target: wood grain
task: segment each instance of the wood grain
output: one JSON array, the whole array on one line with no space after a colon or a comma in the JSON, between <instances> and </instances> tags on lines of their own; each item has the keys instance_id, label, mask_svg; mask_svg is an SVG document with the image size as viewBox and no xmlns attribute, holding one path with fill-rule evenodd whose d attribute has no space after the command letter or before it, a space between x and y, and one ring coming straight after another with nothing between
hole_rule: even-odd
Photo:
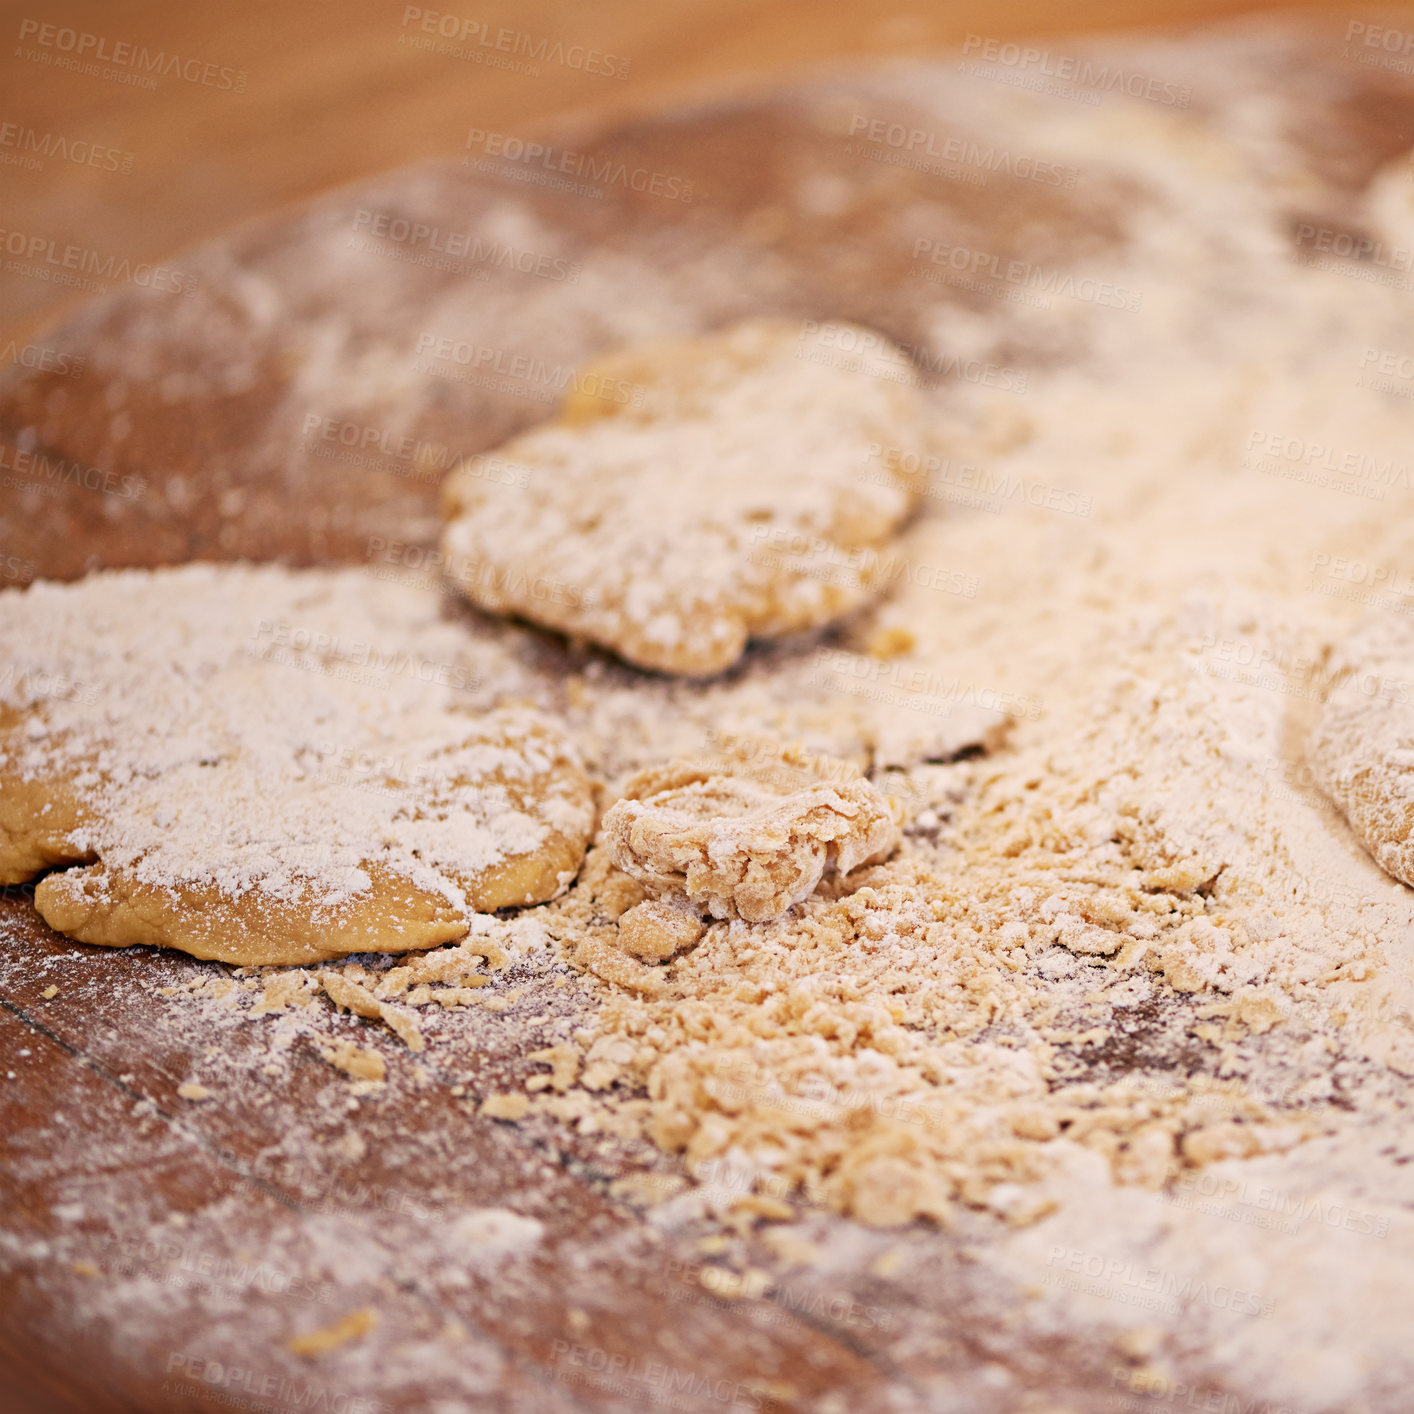
<instances>
[{"instance_id":1,"label":"wood grain","mask_svg":"<svg viewBox=\"0 0 1414 1414\"><path fill-rule=\"evenodd\" d=\"M475 1114L477 1101L530 1075L527 1018L556 1005L545 976L515 979L524 995L499 1019L445 1034L421 1062L391 1046L388 1090L356 1097L305 1040L282 1050L274 1021L201 1016L157 991L226 976L228 970L173 954L81 948L47 931L20 889L0 900L0 1188L9 1220L0 1261L0 1371L6 1406L24 1410L231 1409L234 1396L274 1409L310 1408L310 1390L345 1409L614 1410L665 1407L656 1370L682 1383L670 1408L1022 1412L1118 1408L1107 1350L1020 1331L1018 1312L979 1285L960 1235L915 1227L903 1238L851 1230L851 1259L827 1273L783 1274L751 1230L730 1236L731 1263L773 1272L773 1296L717 1300L701 1284L707 1224L666 1231L610 1191L618 1173L668 1162L547 1121L509 1128ZM532 78L406 48L399 5L191 7L67 5L43 17L248 72L241 96L174 78L147 92L5 56L6 121L131 152L129 176L46 157L42 172L1 166L7 228L134 258L156 258L337 183L463 146L467 126L519 131L575 110L633 109L822 58L924 51L975 30L998 36L1056 29L1057 13L1029 0L999 16L976 5L858 9L837 3L628 5L594 8L487 5L477 21L592 45L631 61L626 80L596 78L561 65ZM194 479L190 499L154 496L127 520L80 493L0 514L0 544L42 574L77 574L89 563L243 554L310 560L358 556L288 515L292 429L267 426L291 374L274 335L260 378L222 403L160 404L160 378L133 379L139 427L125 450L112 448L109 387L128 371L92 361L81 397L53 417L52 442L88 464L119 454ZM701 254L739 236L751 249L737 267L729 298L751 308L847 313L923 342L917 287L882 258L850 262L878 233L822 220L788 246L773 211L792 154L839 167L838 147L760 112L610 129L607 150L649 158L661 145L685 149L709 199L672 216L685 283ZM978 189L887 168L876 179L898 206L934 199L938 231L988 215L1006 235L1080 250L1110 241L1091 189L1083 210L1017 183ZM554 193L525 195L570 254L655 246L668 219L618 190L567 218ZM1360 143L1331 141L1331 199L1368 179L1370 165L1407 142L1408 97L1360 109ZM535 1251L479 1267L448 1235L453 1214L505 1205L545 1224ZM509 394L447 407L430 398L424 435L474 448L545 410ZM56 285L3 271L4 338L48 318L70 298ZM311 233L293 220L242 237L252 268L308 269ZM286 1342L367 1305L381 1313L377 1332L309 1364ZM1077 27L1183 20L1234 7L1165 3L1092 5L1064 19ZM41 377L6 390L0 429L44 425L56 387ZM403 318L438 282L370 256L368 287L393 292ZM268 524L252 495L244 521L226 527L204 503L269 476ZM82 335L121 351L136 319L120 299ZM389 527L371 477L329 484L330 501L371 506ZM443 199L469 224L486 192L448 177ZM736 160L773 122L777 166ZM550 325L546 357L576 355L568 318ZM1195 1407L1238 1407L1222 1389L1194 1389ZM220 314L224 269L213 267L201 293ZM210 1103L183 1100L177 1087L196 1078L214 1091ZM383 194L393 209L431 198L393 185ZM883 1277L874 1260L900 1245L901 1276ZM160 356L180 368L190 350L173 335ZM330 1015L328 1025L367 1044L366 1029ZM279 1274L269 1291L247 1275L254 1267ZM320 220L348 223L333 201Z\"/></svg>"},{"instance_id":2,"label":"wood grain","mask_svg":"<svg viewBox=\"0 0 1414 1414\"><path fill-rule=\"evenodd\" d=\"M561 0L486 0L476 5L420 7L481 25L484 36L508 30L535 48L543 41L593 49L627 66L626 77L586 72L583 60L538 63L534 74L422 51L404 42L422 33L397 0L296 3L269 0L219 7L136 0L117 8L98 0L39 5L15 0L0 23L0 124L15 125L0 141L0 205L5 232L137 261L155 260L325 189L430 156L461 151L469 127L520 133L567 113L607 113L660 107L763 75L787 75L813 63L889 55L919 56L952 47L971 33L1000 38L1181 24L1239 13L1295 8L1256 0L1098 0L1065 6L1022 0L999 7L972 0L886 0L863 7L848 0L683 0L670 6L620 0L578 7ZM152 89L54 66L73 54L38 42L25 23L42 23L176 57L210 82L163 75ZM16 271L8 254L0 278L0 346L32 331L84 297L82 291ZM117 172L45 155L35 171L10 160L62 142L92 143L119 154ZM1310 8L1368 10L1348 0Z\"/></svg>"},{"instance_id":3,"label":"wood grain","mask_svg":"<svg viewBox=\"0 0 1414 1414\"><path fill-rule=\"evenodd\" d=\"M270 1079L271 1022L222 1027L219 1048L157 989L229 975L220 965L141 948L109 953L57 938L35 918L22 889L0 900L0 1075L0 1184L18 1253L0 1264L0 1298L6 1317L0 1357L29 1384L23 1410L219 1409L266 1392L269 1408L302 1407L310 1388L379 1410L425 1408L460 1391L448 1379L448 1353L484 1381L465 1409L551 1412L655 1408L669 1387L677 1410L814 1408L833 1395L850 1411L930 1409L936 1393L978 1412L1008 1410L1026 1387L1095 1398L1107 1377L1098 1355L1038 1339L1003 1392L985 1382L989 1331L1004 1340L1005 1326L974 1290L953 1236L914 1232L909 1245L928 1252L929 1281L901 1286L843 1274L798 1277L766 1299L715 1300L699 1281L705 1263L692 1232L665 1233L604 1196L608 1174L596 1146L566 1131L507 1126L475 1117L476 1098L528 1074L516 1017L550 1003L534 981L495 1039L472 1054L443 1046L421 1075L408 1056L394 1055L387 1091L358 1101L310 1048ZM450 1214L505 1204L544 1223L545 1237L531 1255L477 1265L446 1234ZM310 1364L289 1351L288 1338L367 1306L379 1311L375 1334ZM139 1346L121 1308L139 1292L146 1307ZM214 1094L210 1102L184 1101L176 1087L199 1074ZM423 1344L431 1351L410 1371L396 1353ZM899 1341L898 1329L926 1329L927 1340ZM465 1085L469 1100L452 1097L451 1080ZM357 1159L343 1142L360 1135Z\"/></svg>"}]
</instances>

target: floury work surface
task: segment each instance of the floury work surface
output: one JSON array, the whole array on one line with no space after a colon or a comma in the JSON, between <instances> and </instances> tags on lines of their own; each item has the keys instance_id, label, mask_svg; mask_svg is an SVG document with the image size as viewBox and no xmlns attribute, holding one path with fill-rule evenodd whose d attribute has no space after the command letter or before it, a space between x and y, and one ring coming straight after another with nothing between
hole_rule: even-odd
<instances>
[{"instance_id":1,"label":"floury work surface","mask_svg":"<svg viewBox=\"0 0 1414 1414\"><path fill-rule=\"evenodd\" d=\"M84 368L17 371L0 392L0 441L32 458L0 514L14 581L197 558L364 564L376 580L441 585L434 459L461 467L552 410L539 369L580 368L602 351L774 314L850 360L846 324L880 330L925 373L936 433L866 448L858 480L916 467L931 477L883 597L826 634L753 649L731 674L696 685L643 674L539 630L455 612L488 657L475 690L507 687L559 718L603 783L748 731L794 737L864 767L904 817L898 853L765 923L726 919L657 969L615 948L627 892L597 844L563 899L492 918L473 942L424 954L418 982L378 963L246 973L161 952L86 949L44 929L23 889L6 898L8 1275L34 1381L92 1371L88 1408L365 1399L387 1407L547 1408L1076 1409L1400 1410L1407 1385L1414 906L1378 804L1399 783L1409 691L1408 254L1414 244L1413 87L1343 23L1261 25L1063 52L1146 80L1102 89L998 54L834 78L617 128L552 135L546 145L692 183L691 203L624 182L565 192L505 152L398 174L183 257L197 293L122 292L44 336ZM368 210L422 227L471 232L580 267L574 281L499 262L475 278L400 258L406 244L355 226ZM44 480L38 456L148 479L141 497ZM412 1026L336 1012L331 973ZM1376 764L1372 803L1343 798L1349 742ZM376 431L354 462L318 454L342 426ZM449 377L461 345L496 351L472 381Z\"/></svg>"}]
</instances>

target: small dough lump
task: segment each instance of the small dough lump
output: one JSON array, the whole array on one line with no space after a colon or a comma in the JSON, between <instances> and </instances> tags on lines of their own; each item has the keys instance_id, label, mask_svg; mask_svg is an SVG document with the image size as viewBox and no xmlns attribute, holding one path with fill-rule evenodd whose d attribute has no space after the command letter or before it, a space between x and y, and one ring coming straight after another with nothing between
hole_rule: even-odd
<instances>
[{"instance_id":1,"label":"small dough lump","mask_svg":"<svg viewBox=\"0 0 1414 1414\"><path fill-rule=\"evenodd\" d=\"M889 540L923 494L922 476L890 469L921 460L883 454L889 448L917 449L927 436L912 366L882 335L850 325L756 320L710 336L613 355L582 370L562 417L453 472L444 489L444 557L451 577L474 603L597 642L640 667L689 676L713 675L737 661L751 638L771 638L824 625L854 609L908 570Z\"/></svg>"},{"instance_id":2,"label":"small dough lump","mask_svg":"<svg viewBox=\"0 0 1414 1414\"><path fill-rule=\"evenodd\" d=\"M356 952L426 949L467 935L473 913L546 900L566 888L579 868L595 815L590 782L557 723L528 707L494 704L495 661L476 661L477 642L465 628L441 619L439 595L404 585L379 583L360 572L193 565L174 570L102 572L74 585L40 583L0 598L0 884L39 879L34 905L53 928L84 942L109 945L154 944L241 964L303 964Z\"/></svg>"},{"instance_id":3,"label":"small dough lump","mask_svg":"<svg viewBox=\"0 0 1414 1414\"><path fill-rule=\"evenodd\" d=\"M622 796L604 815L603 832L614 865L659 896L682 895L714 917L760 922L777 918L812 893L826 872L846 874L863 864L883 861L897 845L900 831L886 799L869 780L846 762L807 753L805 749L748 740L734 743L724 755L677 761L640 772L627 782ZM662 938L668 934L666 914L651 932ZM691 937L663 946L665 956ZM648 945L630 947L641 956L651 956Z\"/></svg>"}]
</instances>

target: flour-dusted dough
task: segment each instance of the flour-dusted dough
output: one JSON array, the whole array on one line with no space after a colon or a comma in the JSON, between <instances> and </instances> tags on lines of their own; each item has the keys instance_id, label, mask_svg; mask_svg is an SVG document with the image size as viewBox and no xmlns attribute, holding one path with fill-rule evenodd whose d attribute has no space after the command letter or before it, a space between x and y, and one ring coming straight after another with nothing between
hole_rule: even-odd
<instances>
[{"instance_id":1,"label":"flour-dusted dough","mask_svg":"<svg viewBox=\"0 0 1414 1414\"><path fill-rule=\"evenodd\" d=\"M615 865L657 894L682 894L716 918L738 916L753 923L777 918L812 893L827 871L846 874L860 865L885 859L899 841L898 827L886 800L870 782L847 763L772 743L741 741L721 755L678 761L640 772L625 785L623 797L607 810L602 827ZM645 956L645 947L630 948Z\"/></svg>"},{"instance_id":2,"label":"flour-dusted dough","mask_svg":"<svg viewBox=\"0 0 1414 1414\"><path fill-rule=\"evenodd\" d=\"M922 494L922 476L879 468L880 447L917 447L925 436L913 370L901 352L877 333L849 325L754 320L702 339L667 343L608 357L582 370L561 418L454 472L446 484L444 551L451 576L473 602L491 611L510 612L603 644L637 666L686 675L711 675L735 663L752 637L769 638L826 624L859 605L908 568L888 541Z\"/></svg>"},{"instance_id":3,"label":"flour-dusted dough","mask_svg":"<svg viewBox=\"0 0 1414 1414\"><path fill-rule=\"evenodd\" d=\"M1376 861L1391 875L1414 886L1414 625L1387 613L1370 620L1339 648L1333 667L1336 684L1330 693L1308 749L1311 767L1324 792L1339 806Z\"/></svg>"},{"instance_id":4,"label":"flour-dusted dough","mask_svg":"<svg viewBox=\"0 0 1414 1414\"><path fill-rule=\"evenodd\" d=\"M36 887L35 904L50 926L88 943L157 944L235 963L304 963L360 951L403 952L465 936L473 912L544 901L566 886L577 870L593 823L591 788L573 747L555 723L526 707L488 705L483 676L499 669L463 628L441 621L437 595L403 585L381 584L360 573L194 565L177 570L104 573L71 586L41 583L0 597L0 865L0 882L21 882L57 865Z\"/></svg>"}]
</instances>

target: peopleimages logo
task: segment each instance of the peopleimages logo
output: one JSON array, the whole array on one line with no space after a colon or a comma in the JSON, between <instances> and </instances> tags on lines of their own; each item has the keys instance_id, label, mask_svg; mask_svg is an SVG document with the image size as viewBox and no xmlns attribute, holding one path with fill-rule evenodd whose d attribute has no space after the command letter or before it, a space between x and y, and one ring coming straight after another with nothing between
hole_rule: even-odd
<instances>
[{"instance_id":1,"label":"peopleimages logo","mask_svg":"<svg viewBox=\"0 0 1414 1414\"><path fill-rule=\"evenodd\" d=\"M1414 248L1389 245L1365 233L1318 226L1304 222L1298 225L1296 241L1297 247L1305 247L1401 272L1407 272L1414 268Z\"/></svg>"},{"instance_id":2,"label":"peopleimages logo","mask_svg":"<svg viewBox=\"0 0 1414 1414\"><path fill-rule=\"evenodd\" d=\"M464 690L478 685L464 665L427 659L402 649L386 650L376 643L340 637L292 623L260 620L252 634L253 644L247 649L250 656L287 665L329 670L337 677L339 666L366 668L377 674L406 676L424 683Z\"/></svg>"},{"instance_id":3,"label":"peopleimages logo","mask_svg":"<svg viewBox=\"0 0 1414 1414\"><path fill-rule=\"evenodd\" d=\"M128 174L132 172L134 157L132 153L104 145L51 132L44 132L10 121L0 123L0 161L24 166L32 170L43 170L43 158L53 158L104 171Z\"/></svg>"},{"instance_id":4,"label":"peopleimages logo","mask_svg":"<svg viewBox=\"0 0 1414 1414\"><path fill-rule=\"evenodd\" d=\"M254 1290L269 1295L287 1295L306 1301L328 1304L334 1295L334 1285L254 1259L229 1257L203 1251L174 1237L134 1233L108 1234L99 1239L108 1260L105 1266L112 1275L153 1277L164 1285L180 1287L188 1285L241 1291Z\"/></svg>"},{"instance_id":5,"label":"peopleimages logo","mask_svg":"<svg viewBox=\"0 0 1414 1414\"><path fill-rule=\"evenodd\" d=\"M519 391L537 400L553 401L570 391L623 406L641 406L645 393L644 386L597 373L582 373L576 365L549 362L534 356L423 331L419 336L415 349L414 370L509 391ZM449 375L443 365L452 364L456 370Z\"/></svg>"},{"instance_id":6,"label":"peopleimages logo","mask_svg":"<svg viewBox=\"0 0 1414 1414\"><path fill-rule=\"evenodd\" d=\"M464 147L485 153L484 159L462 159L480 170L499 171L516 179L553 185L568 178L586 185L588 191L602 192L605 187L619 186L644 194L687 203L693 199L693 182L680 176L626 163L612 156L600 156L552 146L474 127L468 133ZM499 168L485 162L485 158L499 158L512 166Z\"/></svg>"},{"instance_id":7,"label":"peopleimages logo","mask_svg":"<svg viewBox=\"0 0 1414 1414\"><path fill-rule=\"evenodd\" d=\"M146 495L147 483L144 478L71 461L28 448L0 443L0 474L0 485L8 489L33 492L52 497L58 495L61 487L68 485L98 492L124 500L140 500Z\"/></svg>"},{"instance_id":8,"label":"peopleimages logo","mask_svg":"<svg viewBox=\"0 0 1414 1414\"><path fill-rule=\"evenodd\" d=\"M1282 464L1301 474L1288 478L1335 486L1375 499L1383 499L1385 487L1409 490L1412 484L1409 463L1377 451L1341 448L1310 438L1262 429L1252 429L1247 438L1243 466L1277 475Z\"/></svg>"},{"instance_id":9,"label":"peopleimages logo","mask_svg":"<svg viewBox=\"0 0 1414 1414\"><path fill-rule=\"evenodd\" d=\"M359 207L352 222L353 232L431 255L446 256L448 263L463 260L473 265L513 270L556 281L577 282L582 265L565 257L516 246L508 242L484 238L470 231L459 231L389 213Z\"/></svg>"},{"instance_id":10,"label":"peopleimages logo","mask_svg":"<svg viewBox=\"0 0 1414 1414\"><path fill-rule=\"evenodd\" d=\"M0 363L9 363L40 372L51 372L67 377L76 378L82 375L85 364L84 357L58 350L49 346L30 343L22 345L12 339L0 349Z\"/></svg>"},{"instance_id":11,"label":"peopleimages logo","mask_svg":"<svg viewBox=\"0 0 1414 1414\"><path fill-rule=\"evenodd\" d=\"M1414 53L1414 31L1404 31L1383 26L1373 25L1354 19L1348 25L1346 33L1347 41L1358 39L1364 46L1406 55Z\"/></svg>"},{"instance_id":12,"label":"peopleimages logo","mask_svg":"<svg viewBox=\"0 0 1414 1414\"><path fill-rule=\"evenodd\" d=\"M730 1408L763 1411L767 1406L767 1393L763 1388L620 1352L556 1338L552 1346L555 1382L584 1385L608 1394L623 1395L631 1401L670 1408L686 1408L689 1399L698 1407L706 1399Z\"/></svg>"},{"instance_id":13,"label":"peopleimages logo","mask_svg":"<svg viewBox=\"0 0 1414 1414\"><path fill-rule=\"evenodd\" d=\"M1115 1366L1111 1372L1112 1385L1128 1391L1133 1397L1111 1394L1107 1407L1119 1414L1144 1414L1160 1407L1192 1414L1298 1414L1289 1405L1276 1404L1265 1398L1218 1391L1199 1383L1195 1384L1168 1378L1151 1364L1140 1366Z\"/></svg>"},{"instance_id":14,"label":"peopleimages logo","mask_svg":"<svg viewBox=\"0 0 1414 1414\"><path fill-rule=\"evenodd\" d=\"M623 79L628 76L631 60L580 44L565 45L564 41L542 37L501 25L494 25L449 13L407 6L403 12L402 29L414 31L399 36L399 43L496 67L516 68L536 76L539 63L553 64L588 75ZM531 60L532 64L515 64L515 60Z\"/></svg>"},{"instance_id":15,"label":"peopleimages logo","mask_svg":"<svg viewBox=\"0 0 1414 1414\"><path fill-rule=\"evenodd\" d=\"M871 442L865 462L879 467L879 475L861 477L884 485L895 484L898 475L925 479L924 494L937 499L956 500L969 495L973 500L965 502L986 509L998 509L1005 503L1015 503L1082 517L1091 515L1093 497L1069 488L1033 480L1012 471L998 471L944 457Z\"/></svg>"},{"instance_id":16,"label":"peopleimages logo","mask_svg":"<svg viewBox=\"0 0 1414 1414\"><path fill-rule=\"evenodd\" d=\"M1079 174L1077 168L1023 153L1014 153L1007 147L954 135L939 136L937 132L863 114L853 114L849 129L850 137L915 159L930 158L945 164L955 164L1069 189L1076 185Z\"/></svg>"},{"instance_id":17,"label":"peopleimages logo","mask_svg":"<svg viewBox=\"0 0 1414 1414\"><path fill-rule=\"evenodd\" d=\"M1414 399L1414 355L1367 346L1363 351L1358 362L1359 372L1354 381L1354 385L1403 399Z\"/></svg>"},{"instance_id":18,"label":"peopleimages logo","mask_svg":"<svg viewBox=\"0 0 1414 1414\"><path fill-rule=\"evenodd\" d=\"M1038 266L1024 260L1006 257L1000 253L918 237L912 245L913 268L938 282L969 287L967 281L989 283L1002 292L1010 288L1040 301L1059 296L1127 312L1140 310L1144 292L1110 281L1066 270Z\"/></svg>"},{"instance_id":19,"label":"peopleimages logo","mask_svg":"<svg viewBox=\"0 0 1414 1414\"><path fill-rule=\"evenodd\" d=\"M1055 53L1049 50L969 33L963 43L962 54L974 57L974 63L962 62L964 71L983 77L991 77L985 66L994 66L1031 79L1030 83L1018 81L1020 86L1042 88L1044 80L1056 80L1098 94L1118 91L1132 98L1183 108L1190 106L1192 86L1148 75L1116 65Z\"/></svg>"},{"instance_id":20,"label":"peopleimages logo","mask_svg":"<svg viewBox=\"0 0 1414 1414\"><path fill-rule=\"evenodd\" d=\"M128 41L114 41L90 32L28 18L20 20L18 39L32 41L36 48L15 56L101 77L115 78L147 88L156 88L153 76L174 77L186 82L239 94L246 90L247 72Z\"/></svg>"},{"instance_id":21,"label":"peopleimages logo","mask_svg":"<svg viewBox=\"0 0 1414 1414\"><path fill-rule=\"evenodd\" d=\"M324 1414L395 1414L393 1407L372 1396L334 1389L295 1377L249 1369L242 1366L180 1351L173 1351L167 1357L163 1390L183 1392L183 1387L202 1386L217 1392L215 1400L230 1407L270 1408L280 1406L298 1410L320 1411ZM265 1401L258 1405L249 1401Z\"/></svg>"},{"instance_id":22,"label":"peopleimages logo","mask_svg":"<svg viewBox=\"0 0 1414 1414\"><path fill-rule=\"evenodd\" d=\"M1202 1305L1238 1316L1270 1319L1276 1309L1273 1301L1256 1292L1142 1265L1137 1262L1053 1244L1047 1254L1048 1281L1063 1288L1100 1295L1113 1293L1116 1299L1139 1307L1176 1313L1187 1306Z\"/></svg>"},{"instance_id":23,"label":"peopleimages logo","mask_svg":"<svg viewBox=\"0 0 1414 1414\"><path fill-rule=\"evenodd\" d=\"M74 244L63 244L46 235L0 228L0 252L11 258L4 267L18 274L28 274L61 283L86 280L101 290L101 281L120 281L163 293L194 295L198 284L197 278L170 267L140 261L135 264L129 259Z\"/></svg>"}]
</instances>

